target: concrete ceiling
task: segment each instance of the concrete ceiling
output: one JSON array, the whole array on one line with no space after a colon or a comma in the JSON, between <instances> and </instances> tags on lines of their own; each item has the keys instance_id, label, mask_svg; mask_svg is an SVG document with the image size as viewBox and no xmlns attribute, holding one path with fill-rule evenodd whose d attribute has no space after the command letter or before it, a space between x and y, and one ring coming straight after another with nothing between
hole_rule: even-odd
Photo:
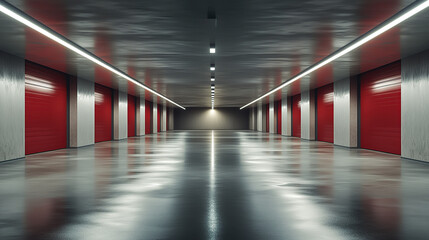
<instances>
[{"instance_id":1,"label":"concrete ceiling","mask_svg":"<svg viewBox=\"0 0 429 240\"><path fill-rule=\"evenodd\" d=\"M232 1L172 0L142 1L120 0L9 0L11 4L72 41L177 102L185 107L210 106L210 63L216 63L216 107L240 107L278 85L335 50L343 46L390 17L414 1L408 0L237 0ZM428 48L429 28L427 28L429 9L418 15L363 47L284 89L283 94L293 95L303 89L314 88L388 63ZM135 95L144 95L143 91L78 56L0 13L0 49L44 65L115 88L126 90ZM214 9L217 21L207 19L208 9ZM216 55L209 54L209 45L213 40L216 44ZM146 93L146 98L152 97Z\"/></svg>"}]
</instances>

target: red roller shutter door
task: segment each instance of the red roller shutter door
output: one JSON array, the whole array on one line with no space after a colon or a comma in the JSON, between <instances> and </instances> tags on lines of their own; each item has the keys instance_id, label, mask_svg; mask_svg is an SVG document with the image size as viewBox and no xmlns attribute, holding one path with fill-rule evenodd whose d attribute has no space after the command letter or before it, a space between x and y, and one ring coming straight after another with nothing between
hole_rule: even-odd
<instances>
[{"instance_id":1,"label":"red roller shutter door","mask_svg":"<svg viewBox=\"0 0 429 240\"><path fill-rule=\"evenodd\" d=\"M399 61L365 73L360 75L361 84L360 91L360 106L361 110L360 121L360 138L361 148L363 148L385 152L396 154L401 154L401 66Z\"/></svg>"},{"instance_id":2,"label":"red roller shutter door","mask_svg":"<svg viewBox=\"0 0 429 240\"><path fill-rule=\"evenodd\" d=\"M67 147L67 76L63 73L32 63L27 61L25 65L26 78L25 83L25 153L29 154L65 148Z\"/></svg>"},{"instance_id":3,"label":"red roller shutter door","mask_svg":"<svg viewBox=\"0 0 429 240\"><path fill-rule=\"evenodd\" d=\"M161 132L161 114L162 108L161 110L161 105L158 104L157 107L157 132Z\"/></svg>"},{"instance_id":4,"label":"red roller shutter door","mask_svg":"<svg viewBox=\"0 0 429 240\"><path fill-rule=\"evenodd\" d=\"M296 137L301 137L301 96L300 94L292 97L292 135Z\"/></svg>"},{"instance_id":5,"label":"red roller shutter door","mask_svg":"<svg viewBox=\"0 0 429 240\"><path fill-rule=\"evenodd\" d=\"M136 136L136 97L132 96L133 95L128 95L128 137L132 137Z\"/></svg>"},{"instance_id":6,"label":"red roller shutter door","mask_svg":"<svg viewBox=\"0 0 429 240\"><path fill-rule=\"evenodd\" d=\"M322 141L333 143L334 119L333 115L334 107L334 88L332 83L317 89L317 140Z\"/></svg>"},{"instance_id":7,"label":"red roller shutter door","mask_svg":"<svg viewBox=\"0 0 429 240\"><path fill-rule=\"evenodd\" d=\"M99 142L112 140L112 100L113 102L112 95L112 89L103 86L95 83L95 142Z\"/></svg>"},{"instance_id":8,"label":"red roller shutter door","mask_svg":"<svg viewBox=\"0 0 429 240\"><path fill-rule=\"evenodd\" d=\"M277 102L277 133L280 134L282 133L282 111L281 100L280 100L278 101Z\"/></svg>"},{"instance_id":9,"label":"red roller shutter door","mask_svg":"<svg viewBox=\"0 0 429 240\"><path fill-rule=\"evenodd\" d=\"M151 119L152 107L152 103L146 100L145 101L145 134L150 134L151 132Z\"/></svg>"}]
</instances>

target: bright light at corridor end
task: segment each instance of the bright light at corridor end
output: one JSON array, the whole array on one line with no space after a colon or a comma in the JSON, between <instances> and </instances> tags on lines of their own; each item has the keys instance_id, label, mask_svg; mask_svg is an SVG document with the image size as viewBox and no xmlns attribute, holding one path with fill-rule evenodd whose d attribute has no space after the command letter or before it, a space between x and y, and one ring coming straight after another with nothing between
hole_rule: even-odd
<instances>
[{"instance_id":1,"label":"bright light at corridor end","mask_svg":"<svg viewBox=\"0 0 429 240\"><path fill-rule=\"evenodd\" d=\"M24 13L11 5L3 1L0 1L0 12L1 12L10 17L30 28L38 32L48 38L56 42L74 52L82 56L91 61L104 68L134 84L179 107L185 111L186 108L173 101L152 89L146 86L135 79L129 76L118 69L112 65L102 60L93 54L76 44L54 31L53 31L33 18Z\"/></svg>"},{"instance_id":2,"label":"bright light at corridor end","mask_svg":"<svg viewBox=\"0 0 429 240\"><path fill-rule=\"evenodd\" d=\"M413 3L389 19L374 28L370 31L361 36L334 52L315 64L309 67L300 73L273 89L254 100L247 104L241 107L240 110L247 107L260 100L274 93L288 85L315 71L320 68L330 63L344 55L352 51L375 38L394 27L408 19L420 12L429 7L429 0L425 0L423 1L417 1Z\"/></svg>"}]
</instances>

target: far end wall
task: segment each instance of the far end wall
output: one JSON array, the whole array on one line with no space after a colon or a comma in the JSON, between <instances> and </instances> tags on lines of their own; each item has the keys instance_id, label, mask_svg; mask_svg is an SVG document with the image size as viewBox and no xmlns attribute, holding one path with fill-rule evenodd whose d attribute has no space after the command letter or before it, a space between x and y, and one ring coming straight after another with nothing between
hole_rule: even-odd
<instances>
[{"instance_id":1,"label":"far end wall","mask_svg":"<svg viewBox=\"0 0 429 240\"><path fill-rule=\"evenodd\" d=\"M211 108L187 108L186 110L178 109L176 108L174 112L174 129L177 130L249 130L249 109L241 110L237 107L233 108L231 107L229 108L216 108L212 110Z\"/></svg>"}]
</instances>

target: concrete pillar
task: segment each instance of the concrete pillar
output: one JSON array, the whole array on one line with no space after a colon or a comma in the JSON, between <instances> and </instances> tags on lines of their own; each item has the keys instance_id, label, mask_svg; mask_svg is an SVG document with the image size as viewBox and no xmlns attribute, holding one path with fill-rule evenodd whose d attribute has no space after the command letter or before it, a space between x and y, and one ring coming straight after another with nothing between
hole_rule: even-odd
<instances>
[{"instance_id":1,"label":"concrete pillar","mask_svg":"<svg viewBox=\"0 0 429 240\"><path fill-rule=\"evenodd\" d=\"M70 112L69 116L70 126L70 147L80 147L94 144L95 130L95 107L94 86L94 82L85 80L80 78L72 77L70 80Z\"/></svg>"},{"instance_id":2,"label":"concrete pillar","mask_svg":"<svg viewBox=\"0 0 429 240\"><path fill-rule=\"evenodd\" d=\"M24 59L13 56L6 53L0 52L0 162L3 161L21 158L25 157L25 63Z\"/></svg>"},{"instance_id":3,"label":"concrete pillar","mask_svg":"<svg viewBox=\"0 0 429 240\"><path fill-rule=\"evenodd\" d=\"M156 98L154 98L153 105L153 112L152 117L153 115L152 122L153 124L152 133L156 133L158 132L157 129L158 129L157 126L158 110L158 106L157 103Z\"/></svg>"},{"instance_id":4,"label":"concrete pillar","mask_svg":"<svg viewBox=\"0 0 429 240\"><path fill-rule=\"evenodd\" d=\"M136 130L137 136L140 136L145 135L145 100L144 95L142 96L140 96L137 101L136 114Z\"/></svg>"},{"instance_id":5,"label":"concrete pillar","mask_svg":"<svg viewBox=\"0 0 429 240\"><path fill-rule=\"evenodd\" d=\"M273 98L271 98L268 105L269 109L269 133L276 133L276 124L275 111L274 102Z\"/></svg>"},{"instance_id":6,"label":"concrete pillar","mask_svg":"<svg viewBox=\"0 0 429 240\"><path fill-rule=\"evenodd\" d=\"M114 140L119 140L127 138L128 133L127 118L128 114L127 113L127 106L128 102L127 93L117 90L116 91L115 89L113 98L114 106L113 112L114 116Z\"/></svg>"},{"instance_id":7,"label":"concrete pillar","mask_svg":"<svg viewBox=\"0 0 429 240\"><path fill-rule=\"evenodd\" d=\"M165 103L163 104L162 105L161 123L161 130L162 132L166 131L167 127L167 107Z\"/></svg>"},{"instance_id":8,"label":"concrete pillar","mask_svg":"<svg viewBox=\"0 0 429 240\"><path fill-rule=\"evenodd\" d=\"M262 104L260 101L257 106L257 112L256 116L257 116L256 120L257 124L257 129L255 130L260 131L264 130L263 129L262 127L263 125L262 120L263 116L262 111Z\"/></svg>"},{"instance_id":9,"label":"concrete pillar","mask_svg":"<svg viewBox=\"0 0 429 240\"><path fill-rule=\"evenodd\" d=\"M334 144L347 147L358 147L358 99L357 82L355 78L352 79L347 79L335 82L334 83Z\"/></svg>"},{"instance_id":10,"label":"concrete pillar","mask_svg":"<svg viewBox=\"0 0 429 240\"><path fill-rule=\"evenodd\" d=\"M249 130L255 130L253 129L254 115L254 108L252 107L249 112Z\"/></svg>"},{"instance_id":11,"label":"concrete pillar","mask_svg":"<svg viewBox=\"0 0 429 240\"><path fill-rule=\"evenodd\" d=\"M284 96L281 101L282 105L282 135L287 136L291 136L291 121L292 123L291 114L291 103L290 98L289 98L286 96Z\"/></svg>"},{"instance_id":12,"label":"concrete pillar","mask_svg":"<svg viewBox=\"0 0 429 240\"><path fill-rule=\"evenodd\" d=\"M303 91L301 94L301 138L308 140L315 140L315 135L316 123L315 125L316 119L315 121L316 114L315 99L315 95L314 90L306 90L308 91Z\"/></svg>"},{"instance_id":13,"label":"concrete pillar","mask_svg":"<svg viewBox=\"0 0 429 240\"><path fill-rule=\"evenodd\" d=\"M402 60L401 73L402 77L401 90L401 151L402 157L429 162L429 93L429 50L406 58Z\"/></svg>"},{"instance_id":14,"label":"concrete pillar","mask_svg":"<svg viewBox=\"0 0 429 240\"><path fill-rule=\"evenodd\" d=\"M263 104L262 107L262 132L267 132L267 106L268 108L267 104Z\"/></svg>"},{"instance_id":15,"label":"concrete pillar","mask_svg":"<svg viewBox=\"0 0 429 240\"><path fill-rule=\"evenodd\" d=\"M168 122L169 126L169 130L174 130L174 109L175 108L171 107L169 109L169 118Z\"/></svg>"}]
</instances>

